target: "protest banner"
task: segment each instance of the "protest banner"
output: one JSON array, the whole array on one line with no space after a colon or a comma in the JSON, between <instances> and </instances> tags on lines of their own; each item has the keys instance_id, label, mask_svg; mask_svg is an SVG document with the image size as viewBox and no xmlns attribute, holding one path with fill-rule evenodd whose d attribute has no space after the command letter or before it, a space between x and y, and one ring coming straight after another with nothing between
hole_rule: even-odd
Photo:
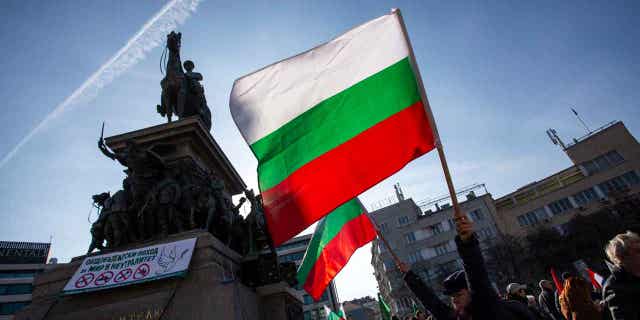
<instances>
[{"instance_id":1,"label":"protest banner","mask_svg":"<svg viewBox=\"0 0 640 320\"><path fill-rule=\"evenodd\" d=\"M123 286L165 278L186 275L196 242L196 238L184 240L107 254L86 257L71 279L67 283L63 290L63 294L73 294Z\"/></svg>"}]
</instances>

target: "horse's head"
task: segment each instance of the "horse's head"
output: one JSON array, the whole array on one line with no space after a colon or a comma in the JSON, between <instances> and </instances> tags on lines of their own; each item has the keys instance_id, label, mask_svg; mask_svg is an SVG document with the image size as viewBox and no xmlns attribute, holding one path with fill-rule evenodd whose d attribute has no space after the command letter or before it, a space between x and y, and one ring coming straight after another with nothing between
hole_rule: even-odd
<instances>
[{"instance_id":1,"label":"horse's head","mask_svg":"<svg viewBox=\"0 0 640 320\"><path fill-rule=\"evenodd\" d=\"M171 51L172 51L176 52L180 50L181 42L181 33L179 32L177 33L173 31L171 33L167 35L167 48Z\"/></svg>"}]
</instances>

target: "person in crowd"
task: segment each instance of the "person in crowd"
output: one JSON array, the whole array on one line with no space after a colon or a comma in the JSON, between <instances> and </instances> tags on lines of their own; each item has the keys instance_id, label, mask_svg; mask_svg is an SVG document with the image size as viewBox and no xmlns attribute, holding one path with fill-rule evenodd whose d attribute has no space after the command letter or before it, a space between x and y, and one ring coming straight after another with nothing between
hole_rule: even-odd
<instances>
[{"instance_id":1,"label":"person in crowd","mask_svg":"<svg viewBox=\"0 0 640 320\"><path fill-rule=\"evenodd\" d=\"M416 312L415 319L418 320L426 320L427 318L426 314L422 311L420 311L420 310Z\"/></svg>"},{"instance_id":2,"label":"person in crowd","mask_svg":"<svg viewBox=\"0 0 640 320\"><path fill-rule=\"evenodd\" d=\"M616 235L607 245L605 251L607 256L612 263L611 274L606 281L603 287L603 299L613 320L636 320L640 319L640 236L632 232L628 231L625 233Z\"/></svg>"},{"instance_id":3,"label":"person in crowd","mask_svg":"<svg viewBox=\"0 0 640 320\"><path fill-rule=\"evenodd\" d=\"M565 282L563 292L561 293L559 298L561 310L564 316L568 320L601 320L602 316L595 304L591 299L591 284L580 277L576 276L570 276Z\"/></svg>"},{"instance_id":4,"label":"person in crowd","mask_svg":"<svg viewBox=\"0 0 640 320\"><path fill-rule=\"evenodd\" d=\"M399 268L404 274L404 279L407 285L437 320L466 320L493 319L497 320L508 319L518 320L522 319L531 320L535 319L526 306L518 302L507 301L500 299L496 291L492 288L480 249L478 240L473 230L473 225L465 215L455 219L458 234L456 238L457 250L463 261L464 270L456 271L443 281L444 293L451 298L452 307L442 302L430 287L425 284L419 277L404 264L400 264Z\"/></svg>"},{"instance_id":5,"label":"person in crowd","mask_svg":"<svg viewBox=\"0 0 640 320\"><path fill-rule=\"evenodd\" d=\"M565 320L563 314L556 308L555 299L556 293L553 282L548 280L540 280L539 285L541 292L538 298L538 302L541 312L545 315L547 319L554 320Z\"/></svg>"},{"instance_id":6,"label":"person in crowd","mask_svg":"<svg viewBox=\"0 0 640 320\"><path fill-rule=\"evenodd\" d=\"M562 313L562 312L559 299L560 295L560 292L556 291L555 294L555 301L556 309L561 315ZM566 284L566 282L569 278L573 276L573 274L569 272L563 272L561 276L562 280L562 286L563 288Z\"/></svg>"},{"instance_id":7,"label":"person in crowd","mask_svg":"<svg viewBox=\"0 0 640 320\"><path fill-rule=\"evenodd\" d=\"M517 283L511 283L507 286L506 290L506 294L505 299L508 300L517 301L526 305L528 305L528 301L526 295L526 285L524 285Z\"/></svg>"},{"instance_id":8,"label":"person in crowd","mask_svg":"<svg viewBox=\"0 0 640 320\"><path fill-rule=\"evenodd\" d=\"M523 284L516 283L512 283L507 286L505 300L521 303L525 305L534 316L537 319L545 319L543 315L538 308L532 295L533 300L532 304L530 300L526 293L527 286Z\"/></svg>"}]
</instances>

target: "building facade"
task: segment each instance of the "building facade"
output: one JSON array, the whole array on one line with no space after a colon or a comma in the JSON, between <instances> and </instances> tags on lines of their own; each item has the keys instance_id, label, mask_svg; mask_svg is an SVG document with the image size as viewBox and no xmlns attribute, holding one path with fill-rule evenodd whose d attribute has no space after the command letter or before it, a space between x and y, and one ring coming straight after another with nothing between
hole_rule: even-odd
<instances>
[{"instance_id":1,"label":"building facade","mask_svg":"<svg viewBox=\"0 0 640 320\"><path fill-rule=\"evenodd\" d=\"M4 241L0 241L0 320L13 319L12 315L30 303L32 299L33 281L36 275L45 269L51 243L12 242Z\"/></svg>"},{"instance_id":2,"label":"building facade","mask_svg":"<svg viewBox=\"0 0 640 320\"><path fill-rule=\"evenodd\" d=\"M542 227L553 228L562 233L566 232L568 222L577 215L594 213L615 202L619 196L637 194L640 190L640 146L622 122L613 122L565 146L560 142L561 147L572 162L572 166L543 179L529 184L496 200L495 204L498 215L498 226L503 233L515 236L524 236Z\"/></svg>"},{"instance_id":3,"label":"building facade","mask_svg":"<svg viewBox=\"0 0 640 320\"><path fill-rule=\"evenodd\" d=\"M453 208L445 202L450 198L443 198L438 201L420 207L411 199L398 198L400 202L372 212L371 216L393 250L403 262L409 264L414 271L438 293L442 292L442 282L446 276L462 268L461 260L457 252L455 242L456 232L453 220ZM372 246L372 263L379 290L385 300L390 306L394 314L405 316L411 312L414 303L418 303L411 291L406 287L389 251L380 239L375 239ZM478 197L473 190L466 194L466 200L460 203L462 211L472 220L481 243L481 248L485 249L500 238L494 217L496 213L493 198L485 189L485 193ZM435 206L424 212L424 208L431 205Z\"/></svg>"},{"instance_id":4,"label":"building facade","mask_svg":"<svg viewBox=\"0 0 640 320\"><path fill-rule=\"evenodd\" d=\"M340 305L334 282L331 281L321 298L317 302L302 289L302 284L298 284L296 289L303 301L304 320L326 319L327 315L323 306L328 306L331 310L338 310ZM293 238L277 248L277 250L280 262L295 262L298 267L302 262L307 248L312 236L313 235L309 234Z\"/></svg>"},{"instance_id":5,"label":"building facade","mask_svg":"<svg viewBox=\"0 0 640 320\"><path fill-rule=\"evenodd\" d=\"M354 299L343 303L345 314L348 320L377 320L381 319L379 308L378 301L371 297L367 296L362 298Z\"/></svg>"}]
</instances>

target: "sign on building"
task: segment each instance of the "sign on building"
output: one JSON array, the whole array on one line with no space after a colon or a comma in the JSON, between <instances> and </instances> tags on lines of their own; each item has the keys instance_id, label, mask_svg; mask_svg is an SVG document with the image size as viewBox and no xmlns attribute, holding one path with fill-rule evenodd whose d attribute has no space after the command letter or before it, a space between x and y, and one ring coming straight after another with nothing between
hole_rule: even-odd
<instances>
[{"instance_id":1,"label":"sign on building","mask_svg":"<svg viewBox=\"0 0 640 320\"><path fill-rule=\"evenodd\" d=\"M0 241L0 264L42 264L46 263L50 247L50 243L15 242L4 241Z\"/></svg>"},{"instance_id":2,"label":"sign on building","mask_svg":"<svg viewBox=\"0 0 640 320\"><path fill-rule=\"evenodd\" d=\"M123 286L165 278L186 275L196 242L196 238L184 240L109 254L86 257L73 276L63 289L63 294L73 294Z\"/></svg>"}]
</instances>

